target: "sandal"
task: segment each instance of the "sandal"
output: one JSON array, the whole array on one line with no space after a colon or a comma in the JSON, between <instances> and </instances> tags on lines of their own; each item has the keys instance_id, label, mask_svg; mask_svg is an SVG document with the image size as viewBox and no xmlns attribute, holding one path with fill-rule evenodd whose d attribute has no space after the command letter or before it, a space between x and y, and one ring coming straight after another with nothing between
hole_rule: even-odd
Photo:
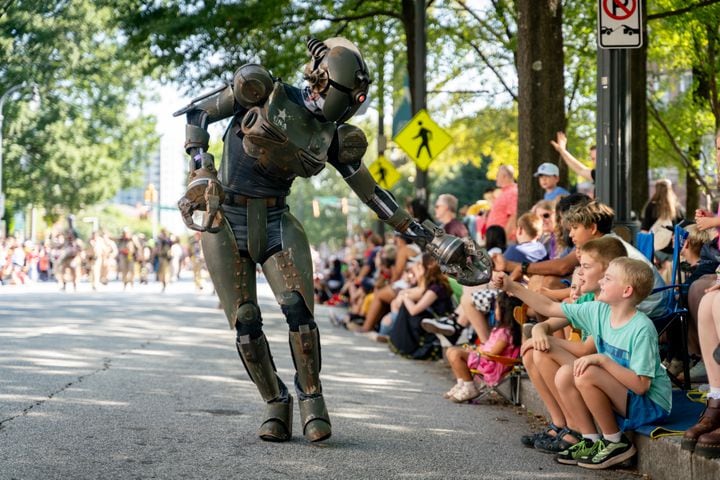
<instances>
[{"instance_id":1,"label":"sandal","mask_svg":"<svg viewBox=\"0 0 720 480\"><path fill-rule=\"evenodd\" d=\"M548 438L552 439L556 438L556 436L562 429L554 424L550 423L545 430L527 435L521 436L521 443L525 446L529 448L534 448L535 442L540 439L548 437ZM555 432L555 435L550 435L550 432Z\"/></svg>"},{"instance_id":2,"label":"sandal","mask_svg":"<svg viewBox=\"0 0 720 480\"><path fill-rule=\"evenodd\" d=\"M534 445L536 449L544 453L551 453L556 454L568 449L583 438L581 434L566 427L556 434L557 435L549 441L542 439L538 440ZM574 442L569 442L563 439L567 434L577 440Z\"/></svg>"}]
</instances>

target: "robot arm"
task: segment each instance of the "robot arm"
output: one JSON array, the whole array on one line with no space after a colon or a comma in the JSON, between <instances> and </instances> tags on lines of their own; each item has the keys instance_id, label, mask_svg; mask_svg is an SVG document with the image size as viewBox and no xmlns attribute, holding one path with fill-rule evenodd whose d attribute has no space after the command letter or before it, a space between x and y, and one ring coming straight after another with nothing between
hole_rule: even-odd
<instances>
[{"instance_id":1,"label":"robot arm","mask_svg":"<svg viewBox=\"0 0 720 480\"><path fill-rule=\"evenodd\" d=\"M361 160L367 146L364 135L358 128L343 124L338 130L336 155L331 155L331 162L342 175L344 179L362 201L374 211L380 219L398 231L412 235L416 243L435 257L439 262L443 271L457 279L459 283L466 285L477 285L489 282L492 271L492 262L486 251L478 247L472 239L462 239L445 233L443 229L428 220L421 225L411 217L408 212L399 206L392 195L377 184Z\"/></svg>"},{"instance_id":2,"label":"robot arm","mask_svg":"<svg viewBox=\"0 0 720 480\"><path fill-rule=\"evenodd\" d=\"M183 220L188 228L198 231L218 232L222 223L222 205L224 193L217 176L213 156L207 152L209 140L207 129L209 124L245 111L254 105L264 102L272 90L272 77L264 68L253 64L242 65L235 73L232 84L225 84L192 100L190 104L174 113L174 117L185 114L187 118L185 149L190 156L188 184L185 194L178 202ZM194 222L193 213L197 211L205 211L204 219L200 225Z\"/></svg>"}]
</instances>

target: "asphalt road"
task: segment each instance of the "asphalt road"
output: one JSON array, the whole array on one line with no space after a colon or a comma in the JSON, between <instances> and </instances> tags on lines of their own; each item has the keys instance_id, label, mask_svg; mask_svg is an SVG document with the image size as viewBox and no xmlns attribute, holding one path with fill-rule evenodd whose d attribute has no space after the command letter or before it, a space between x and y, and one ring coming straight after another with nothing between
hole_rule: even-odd
<instances>
[{"instance_id":1,"label":"asphalt road","mask_svg":"<svg viewBox=\"0 0 720 480\"><path fill-rule=\"evenodd\" d=\"M195 293L189 280L171 284L164 294L157 285L137 287L124 293L115 282L98 293L81 283L78 292L59 292L55 284L0 286L0 479L236 479L315 478L350 479L402 478L425 479L470 478L517 479L636 478L632 471L592 472L555 463L552 457L521 447L518 438L529 430L524 410L490 401L479 405L455 405L440 396L452 383L450 371L439 364L400 359L391 354L386 346L331 326L323 309L318 310L323 352L322 380L333 425L333 438L321 444L309 444L303 438L295 410L294 440L284 444L262 442L256 435L264 405L236 355L234 336L210 292ZM258 288L267 332L279 374L291 386L293 369L288 347L286 326L266 284Z\"/></svg>"}]
</instances>

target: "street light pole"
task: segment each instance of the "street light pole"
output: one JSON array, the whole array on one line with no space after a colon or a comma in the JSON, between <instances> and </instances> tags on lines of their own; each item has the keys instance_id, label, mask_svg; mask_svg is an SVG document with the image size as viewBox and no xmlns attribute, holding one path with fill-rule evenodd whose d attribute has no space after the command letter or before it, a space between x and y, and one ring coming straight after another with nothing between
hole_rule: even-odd
<instances>
[{"instance_id":1,"label":"street light pole","mask_svg":"<svg viewBox=\"0 0 720 480\"><path fill-rule=\"evenodd\" d=\"M27 86L32 86L37 94L37 84L28 84L27 82L23 82L16 85L7 90L0 98L0 224L2 224L2 219L5 213L5 198L2 179L3 181L3 123L4 121L3 110L5 102L9 96ZM4 228L2 228L1 236L4 236Z\"/></svg>"}]
</instances>

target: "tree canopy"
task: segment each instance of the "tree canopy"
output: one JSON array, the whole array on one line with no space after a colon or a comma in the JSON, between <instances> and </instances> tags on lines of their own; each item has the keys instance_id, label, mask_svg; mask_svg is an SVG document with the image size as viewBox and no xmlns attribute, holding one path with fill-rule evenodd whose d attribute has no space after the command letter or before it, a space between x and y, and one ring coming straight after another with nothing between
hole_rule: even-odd
<instances>
[{"instance_id":1,"label":"tree canopy","mask_svg":"<svg viewBox=\"0 0 720 480\"><path fill-rule=\"evenodd\" d=\"M23 83L27 86L7 99L4 110L4 189L10 209L18 209L30 204L44 208L50 217L110 198L120 189L141 181L138 174L158 145L153 120L141 111L147 96L144 92L143 56L127 48L111 8L90 0L54 1L14 1L0 17L0 90L5 91ZM40 108L34 112L29 101L31 84L37 85L40 95Z\"/></svg>"}]
</instances>

